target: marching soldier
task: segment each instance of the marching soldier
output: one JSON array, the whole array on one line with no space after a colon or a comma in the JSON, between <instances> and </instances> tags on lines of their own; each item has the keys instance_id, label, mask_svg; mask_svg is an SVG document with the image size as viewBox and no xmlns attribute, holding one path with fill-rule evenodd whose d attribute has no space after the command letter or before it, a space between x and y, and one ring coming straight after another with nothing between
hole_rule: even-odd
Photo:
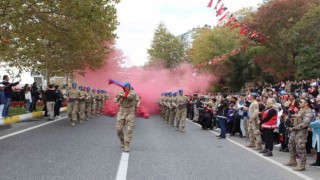
<instances>
[{"instance_id":1,"label":"marching soldier","mask_svg":"<svg viewBox=\"0 0 320 180\"><path fill-rule=\"evenodd\" d=\"M178 108L177 106L176 121L176 129L177 131L181 131L183 134L185 131L185 124L187 113L187 105L188 101L190 101L188 97L183 95L183 89L179 89L178 91L179 95L176 97L176 101Z\"/></svg>"},{"instance_id":2,"label":"marching soldier","mask_svg":"<svg viewBox=\"0 0 320 180\"><path fill-rule=\"evenodd\" d=\"M86 114L86 119L88 122L89 118L91 118L92 104L92 95L90 91L90 87L86 87L85 102L85 106L86 112L85 110Z\"/></svg>"},{"instance_id":3,"label":"marching soldier","mask_svg":"<svg viewBox=\"0 0 320 180\"><path fill-rule=\"evenodd\" d=\"M172 94L173 94L171 105L172 106L170 118L169 124L173 126L174 126L176 114L177 108L178 107L177 102L177 97L176 99L177 95L177 92L173 92Z\"/></svg>"},{"instance_id":4,"label":"marching soldier","mask_svg":"<svg viewBox=\"0 0 320 180\"><path fill-rule=\"evenodd\" d=\"M135 91L131 89L131 86L129 82L125 82L124 85L125 89L120 91L117 95L114 100L115 103L119 102L120 109L119 110L117 116L117 120L116 124L117 134L119 138L121 143L121 147L124 148L124 152L129 152L129 145L132 139L132 130L134 122L136 108L139 106L139 99L138 95ZM124 137L123 131L123 128L127 125L127 133Z\"/></svg>"},{"instance_id":5,"label":"marching soldier","mask_svg":"<svg viewBox=\"0 0 320 180\"><path fill-rule=\"evenodd\" d=\"M92 89L92 95L91 93L92 97L92 109L91 107L92 111L91 109L92 115L94 118L96 116L97 102L96 97L97 99L96 90L94 89Z\"/></svg>"},{"instance_id":6,"label":"marching soldier","mask_svg":"<svg viewBox=\"0 0 320 180\"><path fill-rule=\"evenodd\" d=\"M96 114L99 116L101 114L102 102L102 97L101 90L97 90L96 101L97 99L97 109Z\"/></svg>"},{"instance_id":7,"label":"marching soldier","mask_svg":"<svg viewBox=\"0 0 320 180\"><path fill-rule=\"evenodd\" d=\"M251 101L251 104L248 111L249 111L249 128L248 126L249 141L250 141L247 147L251 147L249 148L256 147L252 149L254 150L262 150L262 142L260 128L258 121L259 123L259 104L256 100L258 94L254 93L251 93L250 97Z\"/></svg>"},{"instance_id":8,"label":"marching soldier","mask_svg":"<svg viewBox=\"0 0 320 180\"><path fill-rule=\"evenodd\" d=\"M79 86L79 98L78 102L79 110L79 123L82 124L85 118L85 96L86 92L85 91L85 87Z\"/></svg>"},{"instance_id":9,"label":"marching soldier","mask_svg":"<svg viewBox=\"0 0 320 180\"><path fill-rule=\"evenodd\" d=\"M78 106L79 90L75 89L77 88L77 84L76 83L72 83L72 88L69 90L67 99L68 101L68 115L70 119L71 123L71 126L74 127L76 123L78 117L77 112L78 114Z\"/></svg>"}]
</instances>

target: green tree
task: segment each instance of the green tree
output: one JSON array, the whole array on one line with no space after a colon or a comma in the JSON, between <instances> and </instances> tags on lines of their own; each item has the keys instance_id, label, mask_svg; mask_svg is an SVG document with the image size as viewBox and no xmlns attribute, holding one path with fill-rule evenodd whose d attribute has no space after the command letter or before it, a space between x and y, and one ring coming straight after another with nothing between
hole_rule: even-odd
<instances>
[{"instance_id":1,"label":"green tree","mask_svg":"<svg viewBox=\"0 0 320 180\"><path fill-rule=\"evenodd\" d=\"M292 29L292 34L293 40L297 45L297 50L299 54L296 59L297 69L296 75L295 75L297 79L310 79L320 77L320 50L319 52L320 46L320 5L318 4L310 4L308 12L304 14L300 21L296 23L296 24Z\"/></svg>"},{"instance_id":2,"label":"green tree","mask_svg":"<svg viewBox=\"0 0 320 180\"><path fill-rule=\"evenodd\" d=\"M86 68L98 68L104 61L108 49L104 42L113 40L117 35L113 33L118 24L116 13L115 5L120 0L45 0L41 2L35 0L21 1L3 0L0 5L0 36L10 41L10 43L1 43L0 48L1 51L0 58L10 64L22 69L31 69L35 72L46 72L47 78L56 75L61 75L67 73L82 72Z\"/></svg>"},{"instance_id":3,"label":"green tree","mask_svg":"<svg viewBox=\"0 0 320 180\"><path fill-rule=\"evenodd\" d=\"M147 51L149 58L147 65L153 65L158 63L161 62L165 65L165 67L169 68L177 66L179 63L185 60L185 49L183 43L176 37L171 33L169 32L164 23L160 23L154 33L154 36L152 41L151 46Z\"/></svg>"}]
</instances>

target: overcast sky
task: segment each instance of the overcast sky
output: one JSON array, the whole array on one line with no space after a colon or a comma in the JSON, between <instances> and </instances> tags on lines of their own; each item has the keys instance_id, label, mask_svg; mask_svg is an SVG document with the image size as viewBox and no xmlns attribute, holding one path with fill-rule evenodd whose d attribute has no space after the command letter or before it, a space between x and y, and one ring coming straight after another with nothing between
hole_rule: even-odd
<instances>
[{"instance_id":1,"label":"overcast sky","mask_svg":"<svg viewBox=\"0 0 320 180\"><path fill-rule=\"evenodd\" d=\"M170 32L171 32L175 35L180 35L195 27L207 25L215 25L217 21L214 10L207 8L208 0L122 0L118 6L117 4L118 14L118 19L120 22L117 32L118 37L117 42L117 47L123 51L126 58L126 66L131 66L135 65L140 66L144 64L147 60L147 50L150 46L151 41L153 37L154 30L161 21L165 23ZM264 0L222 0L226 7L232 12L240 9L244 7L256 7ZM214 4L218 1L214 0Z\"/></svg>"}]
</instances>

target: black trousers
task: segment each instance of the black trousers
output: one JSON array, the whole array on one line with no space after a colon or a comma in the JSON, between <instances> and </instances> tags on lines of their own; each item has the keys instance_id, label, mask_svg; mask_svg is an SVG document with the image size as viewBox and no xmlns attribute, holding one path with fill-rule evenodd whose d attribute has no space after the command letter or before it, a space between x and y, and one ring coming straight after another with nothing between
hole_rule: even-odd
<instances>
[{"instance_id":1,"label":"black trousers","mask_svg":"<svg viewBox=\"0 0 320 180\"><path fill-rule=\"evenodd\" d=\"M306 151L309 155L311 153L312 143L312 135L313 137L312 131L308 131L308 133L306 145Z\"/></svg>"},{"instance_id":2,"label":"black trousers","mask_svg":"<svg viewBox=\"0 0 320 180\"><path fill-rule=\"evenodd\" d=\"M268 151L273 151L273 129L263 129L263 137L265 138L263 138L265 142L265 149L270 150Z\"/></svg>"},{"instance_id":3,"label":"black trousers","mask_svg":"<svg viewBox=\"0 0 320 180\"><path fill-rule=\"evenodd\" d=\"M45 116L48 116L47 105L46 107L46 102L44 102L44 106L42 111L46 112L45 113L44 117Z\"/></svg>"},{"instance_id":4,"label":"black trousers","mask_svg":"<svg viewBox=\"0 0 320 180\"><path fill-rule=\"evenodd\" d=\"M60 116L60 110L62 103L62 101L60 100L56 100L56 102L54 108L54 116Z\"/></svg>"},{"instance_id":5,"label":"black trousers","mask_svg":"<svg viewBox=\"0 0 320 180\"><path fill-rule=\"evenodd\" d=\"M239 133L240 133L241 136L242 134L240 127L240 123L241 119L239 118L235 118L233 122L232 134Z\"/></svg>"}]
</instances>

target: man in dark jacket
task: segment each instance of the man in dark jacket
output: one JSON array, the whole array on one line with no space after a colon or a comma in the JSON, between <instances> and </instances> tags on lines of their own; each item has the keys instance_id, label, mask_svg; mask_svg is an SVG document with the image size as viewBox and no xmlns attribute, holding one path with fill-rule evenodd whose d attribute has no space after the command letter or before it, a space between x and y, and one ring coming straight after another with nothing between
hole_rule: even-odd
<instances>
[{"instance_id":1,"label":"man in dark jacket","mask_svg":"<svg viewBox=\"0 0 320 180\"><path fill-rule=\"evenodd\" d=\"M32 104L30 109L32 110L30 111L35 111L37 110L36 107L37 102L40 98L40 93L38 88L36 82L34 82L31 88Z\"/></svg>"},{"instance_id":2,"label":"man in dark jacket","mask_svg":"<svg viewBox=\"0 0 320 180\"><path fill-rule=\"evenodd\" d=\"M9 82L9 77L8 75L4 75L3 78L3 82L1 82L5 87L4 89L6 101L3 111L2 115L4 116L2 117L8 117L9 115L9 109L10 105L13 95L13 91L12 87L15 86L16 86L21 82L21 78L18 82L12 83Z\"/></svg>"},{"instance_id":3,"label":"man in dark jacket","mask_svg":"<svg viewBox=\"0 0 320 180\"><path fill-rule=\"evenodd\" d=\"M54 108L57 97L55 90L53 86L54 85L49 85L49 87L44 94L46 99L46 104L47 110L49 114L49 120L54 120Z\"/></svg>"},{"instance_id":4,"label":"man in dark jacket","mask_svg":"<svg viewBox=\"0 0 320 180\"><path fill-rule=\"evenodd\" d=\"M221 98L220 102L217 109L217 118L219 122L219 124L221 131L220 135L216 137L219 137L219 139L225 139L226 137L226 124L228 109L229 104L226 98L227 98L227 95L223 95Z\"/></svg>"}]
</instances>

